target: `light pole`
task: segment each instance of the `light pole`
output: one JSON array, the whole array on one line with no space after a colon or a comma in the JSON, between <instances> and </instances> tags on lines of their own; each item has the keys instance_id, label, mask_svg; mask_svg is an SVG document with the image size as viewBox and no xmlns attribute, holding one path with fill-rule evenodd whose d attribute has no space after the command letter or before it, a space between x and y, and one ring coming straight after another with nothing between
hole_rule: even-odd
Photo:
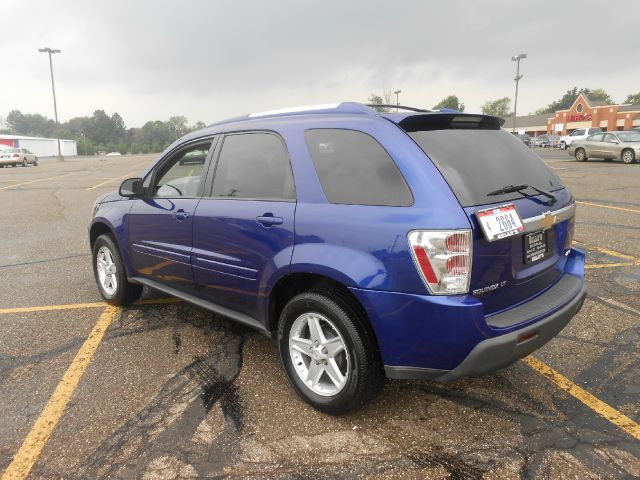
<instances>
[{"instance_id":1,"label":"light pole","mask_svg":"<svg viewBox=\"0 0 640 480\"><path fill-rule=\"evenodd\" d=\"M46 47L38 50L39 52L48 53L49 57L50 68L52 88L54 104L54 110L56 125L59 132L59 125L57 113L57 105L56 100L54 79L52 63L52 54L61 53L61 50L57 49L53 49ZM57 135L58 153L58 160L65 160L61 153L59 134Z\"/></svg>"},{"instance_id":2,"label":"light pole","mask_svg":"<svg viewBox=\"0 0 640 480\"><path fill-rule=\"evenodd\" d=\"M517 70L515 80L516 84L515 95L514 105L513 124L512 133L515 133L516 127L517 102L518 96L518 86L520 79L524 76L519 73L520 61L522 59L527 58L527 54L521 54L512 57L512 61L517 61Z\"/></svg>"},{"instance_id":3,"label":"light pole","mask_svg":"<svg viewBox=\"0 0 640 480\"><path fill-rule=\"evenodd\" d=\"M396 96L396 106L400 105L399 104L399 95L401 92L401 90L398 90L394 91L394 93ZM398 108L396 108L396 111L398 111Z\"/></svg>"},{"instance_id":4,"label":"light pole","mask_svg":"<svg viewBox=\"0 0 640 480\"><path fill-rule=\"evenodd\" d=\"M83 139L84 150L84 154L85 156L88 155L87 152L86 141L86 137L84 132L81 132L81 135Z\"/></svg>"}]
</instances>

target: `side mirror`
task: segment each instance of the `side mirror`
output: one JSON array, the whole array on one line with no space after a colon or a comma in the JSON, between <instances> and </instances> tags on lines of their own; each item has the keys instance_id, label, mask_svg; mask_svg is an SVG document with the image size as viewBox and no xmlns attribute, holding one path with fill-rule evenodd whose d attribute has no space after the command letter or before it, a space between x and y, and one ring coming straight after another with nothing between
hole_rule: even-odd
<instances>
[{"instance_id":1,"label":"side mirror","mask_svg":"<svg viewBox=\"0 0 640 480\"><path fill-rule=\"evenodd\" d=\"M129 178L123 181L119 189L119 194L124 197L133 198L142 197L144 192L143 182L142 178L137 177L135 178Z\"/></svg>"}]
</instances>

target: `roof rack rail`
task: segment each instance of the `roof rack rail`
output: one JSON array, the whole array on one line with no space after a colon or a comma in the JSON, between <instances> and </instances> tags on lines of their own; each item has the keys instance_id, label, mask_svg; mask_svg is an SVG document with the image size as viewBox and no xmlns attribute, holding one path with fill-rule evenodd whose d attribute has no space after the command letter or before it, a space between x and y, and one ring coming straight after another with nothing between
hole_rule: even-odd
<instances>
[{"instance_id":1,"label":"roof rack rail","mask_svg":"<svg viewBox=\"0 0 640 480\"><path fill-rule=\"evenodd\" d=\"M368 107L372 107L373 108L378 107L393 108L411 111L418 112L432 112L432 110L418 108L414 107L398 105L388 104L375 104L371 103L373 104L364 104Z\"/></svg>"}]
</instances>

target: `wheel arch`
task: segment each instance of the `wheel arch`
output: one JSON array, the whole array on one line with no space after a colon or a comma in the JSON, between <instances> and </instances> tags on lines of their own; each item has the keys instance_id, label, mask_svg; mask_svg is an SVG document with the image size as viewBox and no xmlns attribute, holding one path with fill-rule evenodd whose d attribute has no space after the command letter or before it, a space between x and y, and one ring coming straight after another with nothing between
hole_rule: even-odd
<instances>
[{"instance_id":1,"label":"wheel arch","mask_svg":"<svg viewBox=\"0 0 640 480\"><path fill-rule=\"evenodd\" d=\"M277 331L280 314L290 299L301 293L314 290L323 290L330 291L342 301L358 312L365 323L363 327L375 346L377 355L381 359L379 343L370 319L364 306L356 296L342 283L332 278L320 274L299 272L289 274L279 279L272 289L269 298L268 329L272 332Z\"/></svg>"},{"instance_id":2,"label":"wheel arch","mask_svg":"<svg viewBox=\"0 0 640 480\"><path fill-rule=\"evenodd\" d=\"M100 235L107 234L111 235L114 239L114 241L117 241L116 236L111 226L106 223L107 222L97 221L92 224L90 228L89 236L90 244L92 250L96 240Z\"/></svg>"}]
</instances>

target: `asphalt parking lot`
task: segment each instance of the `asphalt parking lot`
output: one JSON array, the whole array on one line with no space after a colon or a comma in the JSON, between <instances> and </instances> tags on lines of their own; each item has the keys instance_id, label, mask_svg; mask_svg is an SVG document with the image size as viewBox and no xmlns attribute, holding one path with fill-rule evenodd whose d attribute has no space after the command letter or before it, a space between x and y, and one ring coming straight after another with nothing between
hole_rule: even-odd
<instances>
[{"instance_id":1,"label":"asphalt parking lot","mask_svg":"<svg viewBox=\"0 0 640 480\"><path fill-rule=\"evenodd\" d=\"M139 304L123 310L102 303L93 279L86 230L95 197L118 187L121 180L140 172L153 156L43 160L38 167L0 169L0 471L8 478L128 478L165 479L221 476L423 478L640 478L640 164L595 161L577 164L564 152L539 151L571 189L578 203L575 240L588 253L587 282L589 295L581 312L560 335L531 357L493 375L453 382L388 382L382 395L357 413L337 418L318 413L296 397L279 364L276 343L247 329L186 304L147 291Z\"/></svg>"}]
</instances>

